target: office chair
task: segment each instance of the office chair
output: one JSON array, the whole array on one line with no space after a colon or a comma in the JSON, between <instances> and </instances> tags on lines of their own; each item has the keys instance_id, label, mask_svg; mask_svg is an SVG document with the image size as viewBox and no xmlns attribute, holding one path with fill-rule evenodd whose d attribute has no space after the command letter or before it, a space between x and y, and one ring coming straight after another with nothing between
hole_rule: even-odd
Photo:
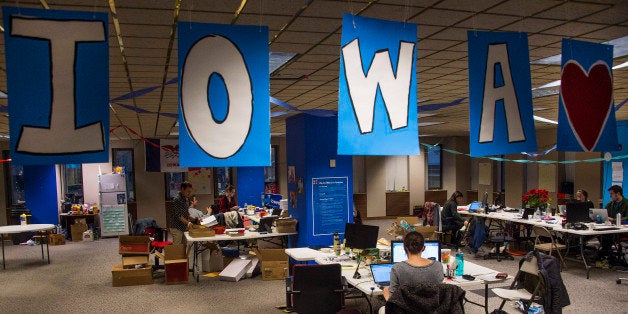
<instances>
[{"instance_id":1,"label":"office chair","mask_svg":"<svg viewBox=\"0 0 628 314\"><path fill-rule=\"evenodd\" d=\"M400 285L389 298L384 307L384 313L464 313L464 304L466 291L460 287L456 285L442 283L438 284L434 284L422 282L418 282L411 285ZM378 312L382 314L382 309Z\"/></svg>"},{"instance_id":2,"label":"office chair","mask_svg":"<svg viewBox=\"0 0 628 314\"><path fill-rule=\"evenodd\" d=\"M535 235L534 249L546 252L551 256L554 249L557 253L561 262L561 270L566 269L566 265L562 256L561 251L566 249L566 245L557 243L557 242L551 233L545 227L539 226L534 226L533 231ZM545 242L542 240L543 238L551 240L549 242Z\"/></svg>"},{"instance_id":3,"label":"office chair","mask_svg":"<svg viewBox=\"0 0 628 314\"><path fill-rule=\"evenodd\" d=\"M313 265L302 264L294 266L293 271L292 287L286 291L287 302L292 296L292 308L295 312L307 314L326 313L335 313L343 307L344 303L344 293L345 291L341 274L341 264Z\"/></svg>"},{"instance_id":4,"label":"office chair","mask_svg":"<svg viewBox=\"0 0 628 314\"><path fill-rule=\"evenodd\" d=\"M502 311L506 301L522 301L524 304L524 311L526 314L533 302L539 303L541 298L544 294L544 289L547 286L544 281L544 277L540 275L536 257L533 256L530 260L523 260L523 261L517 274L513 280L511 285L508 289L500 288L494 288L490 290L503 300L502 301L497 311ZM523 287L518 286L521 280L523 283Z\"/></svg>"}]
</instances>

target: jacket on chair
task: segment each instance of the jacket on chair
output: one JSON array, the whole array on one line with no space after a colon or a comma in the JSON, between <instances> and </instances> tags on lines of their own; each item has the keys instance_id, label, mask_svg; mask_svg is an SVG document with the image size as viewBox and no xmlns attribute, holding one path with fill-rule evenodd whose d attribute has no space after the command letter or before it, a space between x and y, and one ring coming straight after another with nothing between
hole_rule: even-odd
<instances>
[{"instance_id":1,"label":"jacket on chair","mask_svg":"<svg viewBox=\"0 0 628 314\"><path fill-rule=\"evenodd\" d=\"M530 260L533 256L536 257L540 274L544 279L547 286L542 296L544 312L549 314L556 313L562 313L562 308L571 304L568 293L561 276L559 263L556 258L538 251L530 251L520 262L520 267L524 260ZM519 284L522 285L521 277Z\"/></svg>"},{"instance_id":2,"label":"jacket on chair","mask_svg":"<svg viewBox=\"0 0 628 314\"><path fill-rule=\"evenodd\" d=\"M390 297L386 304L386 314L417 313L464 313L463 303L465 292L462 288L449 284L440 284L422 283L420 282L412 285L400 285Z\"/></svg>"}]
</instances>

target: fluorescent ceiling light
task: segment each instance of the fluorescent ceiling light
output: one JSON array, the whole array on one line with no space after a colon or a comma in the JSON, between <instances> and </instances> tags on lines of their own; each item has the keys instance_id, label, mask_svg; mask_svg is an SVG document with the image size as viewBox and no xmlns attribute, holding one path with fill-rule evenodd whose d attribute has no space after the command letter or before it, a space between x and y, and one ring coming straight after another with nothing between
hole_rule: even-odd
<instances>
[{"instance_id":1,"label":"fluorescent ceiling light","mask_svg":"<svg viewBox=\"0 0 628 314\"><path fill-rule=\"evenodd\" d=\"M438 114L434 113L418 113L418 118L423 118L435 116Z\"/></svg>"},{"instance_id":2,"label":"fluorescent ceiling light","mask_svg":"<svg viewBox=\"0 0 628 314\"><path fill-rule=\"evenodd\" d=\"M534 115L533 118L536 121L552 124L559 124L557 123L559 122L555 121L541 117Z\"/></svg>"},{"instance_id":3,"label":"fluorescent ceiling light","mask_svg":"<svg viewBox=\"0 0 628 314\"><path fill-rule=\"evenodd\" d=\"M172 136L178 136L179 134L179 132L177 131L172 131L174 132L170 132L169 135Z\"/></svg>"},{"instance_id":4,"label":"fluorescent ceiling light","mask_svg":"<svg viewBox=\"0 0 628 314\"><path fill-rule=\"evenodd\" d=\"M0 92L0 99L7 99L8 97L8 96L5 92L1 91Z\"/></svg>"},{"instance_id":5,"label":"fluorescent ceiling light","mask_svg":"<svg viewBox=\"0 0 628 314\"><path fill-rule=\"evenodd\" d=\"M272 73L280 67L289 61L297 55L297 53L277 52L270 52L269 55L269 73Z\"/></svg>"},{"instance_id":6,"label":"fluorescent ceiling light","mask_svg":"<svg viewBox=\"0 0 628 314\"><path fill-rule=\"evenodd\" d=\"M550 108L539 107L537 108L533 108L533 111L540 111L547 110Z\"/></svg>"},{"instance_id":7,"label":"fluorescent ceiling light","mask_svg":"<svg viewBox=\"0 0 628 314\"><path fill-rule=\"evenodd\" d=\"M418 123L419 128L420 127L423 127L437 125L444 124L444 122L422 122Z\"/></svg>"},{"instance_id":8,"label":"fluorescent ceiling light","mask_svg":"<svg viewBox=\"0 0 628 314\"><path fill-rule=\"evenodd\" d=\"M271 136L281 136L285 135L285 133L270 133Z\"/></svg>"},{"instance_id":9,"label":"fluorescent ceiling light","mask_svg":"<svg viewBox=\"0 0 628 314\"><path fill-rule=\"evenodd\" d=\"M432 100L429 98L420 98L416 101L419 103L421 103L426 102Z\"/></svg>"},{"instance_id":10,"label":"fluorescent ceiling light","mask_svg":"<svg viewBox=\"0 0 628 314\"><path fill-rule=\"evenodd\" d=\"M628 67L628 62L625 62L623 63L613 67L612 69L614 70L619 69L626 67Z\"/></svg>"},{"instance_id":11,"label":"fluorescent ceiling light","mask_svg":"<svg viewBox=\"0 0 628 314\"><path fill-rule=\"evenodd\" d=\"M628 55L628 35L620 38L614 39L603 43L603 44L614 45L613 52L613 57L616 58L622 57ZM561 54L540 59L530 62L531 64L550 65L561 65Z\"/></svg>"},{"instance_id":12,"label":"fluorescent ceiling light","mask_svg":"<svg viewBox=\"0 0 628 314\"><path fill-rule=\"evenodd\" d=\"M419 134L419 137L430 137L437 136L437 134Z\"/></svg>"}]
</instances>

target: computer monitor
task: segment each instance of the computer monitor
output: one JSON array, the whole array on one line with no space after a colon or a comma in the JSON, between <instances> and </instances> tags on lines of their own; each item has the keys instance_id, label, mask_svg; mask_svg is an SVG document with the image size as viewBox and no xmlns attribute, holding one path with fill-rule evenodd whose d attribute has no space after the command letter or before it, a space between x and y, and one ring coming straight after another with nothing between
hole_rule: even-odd
<instances>
[{"instance_id":1,"label":"computer monitor","mask_svg":"<svg viewBox=\"0 0 628 314\"><path fill-rule=\"evenodd\" d=\"M585 222L590 222L589 214L589 210L588 206L586 202L571 202L566 204L566 222L570 223Z\"/></svg>"},{"instance_id":2,"label":"computer monitor","mask_svg":"<svg viewBox=\"0 0 628 314\"><path fill-rule=\"evenodd\" d=\"M280 215L282 211L282 209L280 208L273 208L272 211L272 215L275 216L280 216Z\"/></svg>"},{"instance_id":3,"label":"computer monitor","mask_svg":"<svg viewBox=\"0 0 628 314\"><path fill-rule=\"evenodd\" d=\"M267 217L263 217L261 218L259 223L258 232L266 232L271 233L272 231L272 225L275 220L278 217L274 216L271 216Z\"/></svg>"},{"instance_id":4,"label":"computer monitor","mask_svg":"<svg viewBox=\"0 0 628 314\"><path fill-rule=\"evenodd\" d=\"M375 248L377 245L377 241L379 230L379 226L363 225L359 224L347 223L345 229L345 239L346 241L345 246L349 248L356 249L360 249Z\"/></svg>"},{"instance_id":5,"label":"computer monitor","mask_svg":"<svg viewBox=\"0 0 628 314\"><path fill-rule=\"evenodd\" d=\"M425 248L421 256L424 258L431 259L439 261L441 260L441 253L440 255L441 248L439 240L425 240L424 243ZM408 259L404 249L403 241L391 241L391 259L393 263L403 262Z\"/></svg>"}]
</instances>

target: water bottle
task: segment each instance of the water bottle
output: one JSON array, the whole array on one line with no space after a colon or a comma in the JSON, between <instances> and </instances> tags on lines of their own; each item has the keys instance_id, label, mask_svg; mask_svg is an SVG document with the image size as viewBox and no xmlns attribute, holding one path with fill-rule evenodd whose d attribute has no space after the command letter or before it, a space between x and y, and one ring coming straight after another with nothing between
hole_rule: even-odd
<instances>
[{"instance_id":1,"label":"water bottle","mask_svg":"<svg viewBox=\"0 0 628 314\"><path fill-rule=\"evenodd\" d=\"M621 213L617 213L616 218L616 225L617 227L621 227L622 223L622 217Z\"/></svg>"},{"instance_id":2,"label":"water bottle","mask_svg":"<svg viewBox=\"0 0 628 314\"><path fill-rule=\"evenodd\" d=\"M340 240L339 233L335 231L333 241L333 246L334 252L336 256L339 256L341 252L340 244Z\"/></svg>"},{"instance_id":3,"label":"water bottle","mask_svg":"<svg viewBox=\"0 0 628 314\"><path fill-rule=\"evenodd\" d=\"M26 213L25 215L24 213L20 215L20 225L27 225L26 218Z\"/></svg>"},{"instance_id":4,"label":"water bottle","mask_svg":"<svg viewBox=\"0 0 628 314\"><path fill-rule=\"evenodd\" d=\"M460 276L464 275L464 255L463 253L459 251L456 255L456 262L457 266L455 270L455 272L456 276Z\"/></svg>"}]
</instances>

